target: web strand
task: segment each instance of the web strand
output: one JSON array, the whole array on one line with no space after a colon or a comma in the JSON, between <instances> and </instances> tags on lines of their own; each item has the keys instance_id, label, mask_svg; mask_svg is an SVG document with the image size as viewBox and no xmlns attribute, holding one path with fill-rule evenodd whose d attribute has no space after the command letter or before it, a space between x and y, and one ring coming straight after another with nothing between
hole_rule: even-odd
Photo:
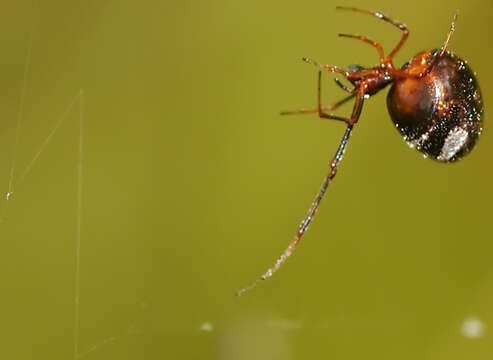
<instances>
[{"instance_id":1,"label":"web strand","mask_svg":"<svg viewBox=\"0 0 493 360\"><path fill-rule=\"evenodd\" d=\"M269 268L262 276L250 285L240 290L236 294L237 296L241 296L246 292L256 287L261 282L269 278L274 274L293 252L295 248L308 228L330 183L337 173L337 167L342 160L353 126L354 125L348 125L337 150L330 164L330 171L324 180L319 191L312 204L305 218L301 223L294 241L292 242L275 263L273 267Z\"/></svg>"},{"instance_id":2,"label":"web strand","mask_svg":"<svg viewBox=\"0 0 493 360\"><path fill-rule=\"evenodd\" d=\"M76 103L79 102L78 131L79 133L77 151L77 178L76 201L76 219L75 242L75 271L74 308L74 359L78 359L79 337L79 309L80 287L80 251L81 243L82 211L83 159L83 143L84 103L84 93L82 88L74 97L62 115L42 143L16 183L16 187L23 183L26 176L32 169L33 166L53 138L57 131L66 119ZM9 186L9 191L7 194L7 199L12 194L14 173L15 166L12 166L11 175ZM5 205L2 210L2 220L5 217L7 206ZM22 117L22 110L19 113L18 130L20 127L20 120ZM15 155L12 163L15 164ZM17 139L14 143L19 143ZM23 99L20 103L23 104Z\"/></svg>"},{"instance_id":3,"label":"web strand","mask_svg":"<svg viewBox=\"0 0 493 360\"><path fill-rule=\"evenodd\" d=\"M81 88L79 95L79 128L78 155L77 178L77 212L76 216L77 218L76 227L75 274L74 305L74 359L78 359L79 347L79 321L80 287L80 258L81 236L82 210L82 189L83 153L83 129L84 107L84 94Z\"/></svg>"},{"instance_id":4,"label":"web strand","mask_svg":"<svg viewBox=\"0 0 493 360\"><path fill-rule=\"evenodd\" d=\"M57 131L67 117L70 112L75 104L80 100L83 94L81 90L73 99L63 114L59 119L49 134L45 139L42 144L29 163L26 167L20 178L19 183L24 182L26 175L31 171L34 164L38 159L41 154L50 142Z\"/></svg>"},{"instance_id":5,"label":"web strand","mask_svg":"<svg viewBox=\"0 0 493 360\"><path fill-rule=\"evenodd\" d=\"M12 149L12 157L10 170L9 174L9 178L8 189L4 199L9 200L13 192L13 183L15 174L17 153L18 146L20 138L21 127L24 111L25 96L27 84L27 80L31 61L34 27L33 28L30 34L28 46L24 68L22 85L20 98L19 103L19 107L16 126L13 148ZM6 202L3 207L1 217L0 219L3 220L8 206L8 202Z\"/></svg>"}]
</instances>

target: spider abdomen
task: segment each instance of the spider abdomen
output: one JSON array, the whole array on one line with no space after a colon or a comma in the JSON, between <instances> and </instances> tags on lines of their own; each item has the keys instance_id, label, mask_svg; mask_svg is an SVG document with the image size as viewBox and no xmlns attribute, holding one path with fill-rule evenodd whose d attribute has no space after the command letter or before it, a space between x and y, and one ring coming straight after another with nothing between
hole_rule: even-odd
<instances>
[{"instance_id":1,"label":"spider abdomen","mask_svg":"<svg viewBox=\"0 0 493 360\"><path fill-rule=\"evenodd\" d=\"M433 159L444 162L453 162L463 157L472 150L482 130L483 103L480 89L473 72L466 62L449 52L445 52L439 59L434 58L439 55L440 50L434 50L418 54L408 63L403 66L402 71L408 75L395 80L388 94L387 101L388 110L393 122L410 146L414 147ZM433 60L433 65L426 75L420 77Z\"/></svg>"}]
</instances>

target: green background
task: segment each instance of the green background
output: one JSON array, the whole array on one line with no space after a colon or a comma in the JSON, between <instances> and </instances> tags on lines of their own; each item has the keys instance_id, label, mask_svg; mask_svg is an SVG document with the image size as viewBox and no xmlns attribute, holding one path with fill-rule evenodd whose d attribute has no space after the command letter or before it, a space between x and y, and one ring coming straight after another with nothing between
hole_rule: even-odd
<instances>
[{"instance_id":1,"label":"green background","mask_svg":"<svg viewBox=\"0 0 493 360\"><path fill-rule=\"evenodd\" d=\"M345 128L342 124L319 119L314 115L283 117L278 112L316 105L316 69L300 61L304 55L339 67L355 63L372 67L377 61L375 49L354 40L337 38L337 33L360 33L379 41L388 52L401 36L397 29L370 16L334 10L336 5L347 5L380 11L409 25L410 38L394 61L399 67L417 52L442 46L456 8L461 11L449 48L468 61L477 74L487 108L492 91L491 3L484 1L354 1L347 3L324 1L64 1L5 1L0 4L0 105L0 209L4 209L0 229L0 357L7 359L348 359L490 359L493 353L493 278L491 224L493 142L486 108L485 131L476 149L463 162L447 165L427 160L403 142L388 117L384 91L367 101L337 176L297 251L273 278L239 299L233 293L262 274L288 245L318 189ZM333 76L324 74L324 102L329 103L345 95L332 82ZM460 328L470 318L478 318L486 329L476 338L465 337ZM82 113L83 126L82 177L78 177L79 120ZM76 281L77 221L81 222L80 242L80 283ZM82 185L80 214L77 206L79 179ZM78 312L74 303L76 287L80 293ZM346 115L352 107L346 106L336 113ZM42 146L60 119L64 121ZM11 180L13 195L5 201ZM83 103L77 95L83 89Z\"/></svg>"}]
</instances>

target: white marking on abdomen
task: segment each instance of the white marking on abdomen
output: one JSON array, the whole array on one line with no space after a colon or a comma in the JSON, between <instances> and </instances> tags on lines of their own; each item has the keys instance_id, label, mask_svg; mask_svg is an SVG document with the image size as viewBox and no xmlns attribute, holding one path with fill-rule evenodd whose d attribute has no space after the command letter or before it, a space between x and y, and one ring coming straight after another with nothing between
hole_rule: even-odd
<instances>
[{"instance_id":1,"label":"white marking on abdomen","mask_svg":"<svg viewBox=\"0 0 493 360\"><path fill-rule=\"evenodd\" d=\"M462 128L457 126L451 130L448 135L441 150L440 154L436 159L442 161L447 161L451 159L462 147L466 142L468 138L468 132Z\"/></svg>"}]
</instances>

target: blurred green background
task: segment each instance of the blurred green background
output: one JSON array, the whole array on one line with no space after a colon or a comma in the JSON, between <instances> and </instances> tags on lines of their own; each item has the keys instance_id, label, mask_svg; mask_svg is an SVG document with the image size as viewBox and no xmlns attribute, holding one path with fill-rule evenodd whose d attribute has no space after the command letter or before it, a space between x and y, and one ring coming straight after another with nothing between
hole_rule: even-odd
<instances>
[{"instance_id":1,"label":"blurred green background","mask_svg":"<svg viewBox=\"0 0 493 360\"><path fill-rule=\"evenodd\" d=\"M180 2L84 1L18 1L0 3L1 78L0 179L1 298L0 355L9 359L377 359L490 359L493 352L493 272L490 227L493 172L490 157L493 147L486 108L485 131L476 149L465 160L448 166L424 159L401 140L387 113L384 92L367 101L337 177L298 250L272 279L239 299L234 292L254 280L270 266L291 241L326 172L345 126L339 123L321 120L314 116L280 117L279 111L315 106L317 70L301 61L303 55L334 65L376 65L376 50L356 41L338 38L337 33L360 33L379 41L388 52L401 36L397 29L366 15L334 11L337 4L380 11L409 25L410 38L394 61L398 67L419 51L442 46L456 8L461 11L450 47L476 70L487 108L492 91L491 3L484 1L353 1L349 3L324 1L184 1ZM79 324L75 333L76 250L79 219L81 223L80 241ZM78 149L80 113L83 121L82 203L78 213ZM324 73L324 101L329 104L344 95ZM346 105L338 114L347 114L352 107ZM12 196L4 199L12 181ZM83 103L77 95L84 90Z\"/></svg>"}]
</instances>

